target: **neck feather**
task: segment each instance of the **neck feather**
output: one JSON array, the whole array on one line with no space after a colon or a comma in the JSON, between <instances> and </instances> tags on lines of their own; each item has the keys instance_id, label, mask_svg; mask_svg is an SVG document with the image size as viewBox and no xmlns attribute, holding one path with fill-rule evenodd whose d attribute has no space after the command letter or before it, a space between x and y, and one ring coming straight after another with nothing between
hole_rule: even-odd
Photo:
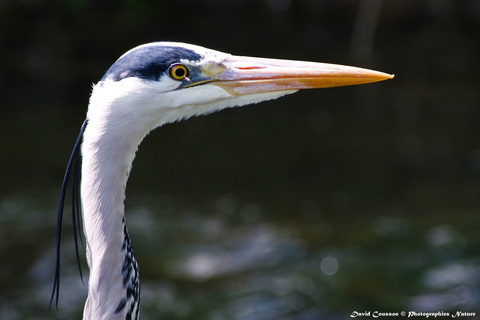
<instances>
[{"instance_id":1,"label":"neck feather","mask_svg":"<svg viewBox=\"0 0 480 320\"><path fill-rule=\"evenodd\" d=\"M130 240L125 223L124 210L125 190L128 177L137 148L146 133L119 131L111 121L104 119L100 121L94 121L90 120L85 130L82 151L83 158L81 191L85 234L87 242L87 260L90 268L89 291L84 313L84 319L134 319L138 316L139 296L138 266L134 256Z\"/></svg>"}]
</instances>

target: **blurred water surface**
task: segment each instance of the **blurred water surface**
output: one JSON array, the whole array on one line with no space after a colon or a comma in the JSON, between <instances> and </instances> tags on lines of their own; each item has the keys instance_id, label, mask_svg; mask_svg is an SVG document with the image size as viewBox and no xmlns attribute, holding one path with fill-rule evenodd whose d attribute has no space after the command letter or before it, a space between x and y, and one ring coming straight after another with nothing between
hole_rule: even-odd
<instances>
[{"instance_id":1,"label":"blurred water surface","mask_svg":"<svg viewBox=\"0 0 480 320\"><path fill-rule=\"evenodd\" d=\"M161 40L185 41L236 54L359 65L397 74L394 80L371 85L302 92L269 103L230 110L165 126L148 136L137 154L127 191L127 220L142 277L142 319L196 319L287 320L347 319L355 311L480 312L479 232L480 178L479 39L480 7L477 1L405 1L399 2L363 1L145 1L25 1L0 2L0 81L1 111L0 142L2 175L0 188L0 319L80 319L86 294L76 268L73 241L68 218L63 232L61 296L58 311L48 309L54 270L56 210L63 170L86 111L90 87L123 52L140 43Z\"/></svg>"}]
</instances>

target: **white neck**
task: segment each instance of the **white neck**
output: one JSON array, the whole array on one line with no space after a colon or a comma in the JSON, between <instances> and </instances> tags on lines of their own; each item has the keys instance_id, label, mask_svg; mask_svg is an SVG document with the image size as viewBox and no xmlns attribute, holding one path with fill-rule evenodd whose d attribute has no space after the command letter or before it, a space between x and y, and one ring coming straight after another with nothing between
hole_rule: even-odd
<instances>
[{"instance_id":1,"label":"white neck","mask_svg":"<svg viewBox=\"0 0 480 320\"><path fill-rule=\"evenodd\" d=\"M81 191L85 233L87 245L87 258L90 270L88 296L84 313L84 319L105 319L127 319L128 313L135 320L138 308L139 289L138 278L138 267L134 257L130 241L125 225L124 211L125 189L132 163L137 149L146 132L123 132L119 134L114 121L106 118L98 120L90 120L85 130L82 151L83 157Z\"/></svg>"}]
</instances>

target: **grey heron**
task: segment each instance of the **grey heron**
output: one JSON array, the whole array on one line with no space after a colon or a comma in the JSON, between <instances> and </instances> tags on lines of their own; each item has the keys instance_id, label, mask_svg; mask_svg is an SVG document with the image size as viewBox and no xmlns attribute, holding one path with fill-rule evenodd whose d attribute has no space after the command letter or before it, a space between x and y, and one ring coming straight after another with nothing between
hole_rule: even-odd
<instances>
[{"instance_id":1,"label":"grey heron","mask_svg":"<svg viewBox=\"0 0 480 320\"><path fill-rule=\"evenodd\" d=\"M90 271L88 283L88 296L85 304L83 318L95 320L138 319L140 295L139 272L126 225L124 210L125 188L136 152L141 142L150 131L165 124L231 107L246 105L277 98L306 88L321 88L361 84L390 79L394 76L385 73L354 67L320 63L236 56L190 44L171 42L155 42L136 47L122 55L108 70L100 81L94 85L90 99L86 119L82 126L67 167L63 183L57 223L57 258L54 285L50 303L58 303L59 289L61 228L67 185L70 176L73 180L72 215L76 253L78 257L77 231L82 242L81 229L83 223L87 260Z\"/></svg>"}]
</instances>

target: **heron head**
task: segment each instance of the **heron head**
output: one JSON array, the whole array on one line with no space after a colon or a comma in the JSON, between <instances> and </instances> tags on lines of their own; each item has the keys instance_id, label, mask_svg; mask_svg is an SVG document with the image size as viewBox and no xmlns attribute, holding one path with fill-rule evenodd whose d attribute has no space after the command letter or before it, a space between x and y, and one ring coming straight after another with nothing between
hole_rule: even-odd
<instances>
[{"instance_id":1,"label":"heron head","mask_svg":"<svg viewBox=\"0 0 480 320\"><path fill-rule=\"evenodd\" d=\"M366 69L330 64L236 56L189 44L169 42L156 42L137 47L125 53L112 65L98 84L94 87L89 108L89 120L97 113L101 113L104 117L108 115L117 121L137 124L143 121L150 130L157 126L192 116L211 112L230 107L246 105L276 98L296 91L300 89L333 87L374 82L392 78L392 75Z\"/></svg>"}]
</instances>

